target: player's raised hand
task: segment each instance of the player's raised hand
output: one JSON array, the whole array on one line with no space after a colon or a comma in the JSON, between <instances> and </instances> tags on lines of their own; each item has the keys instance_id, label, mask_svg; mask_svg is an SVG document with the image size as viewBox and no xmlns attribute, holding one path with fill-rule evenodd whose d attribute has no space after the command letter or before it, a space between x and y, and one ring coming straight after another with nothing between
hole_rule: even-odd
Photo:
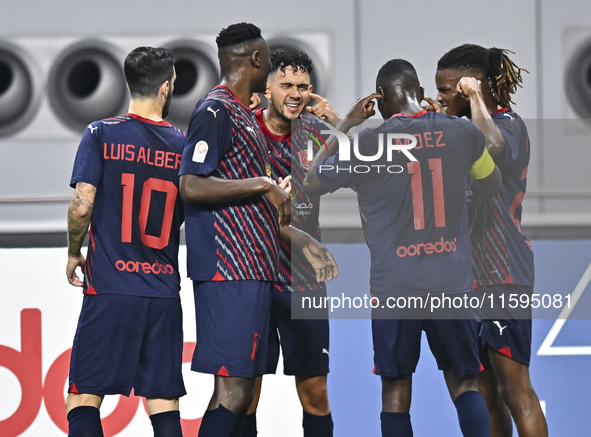
<instances>
[{"instance_id":1,"label":"player's raised hand","mask_svg":"<svg viewBox=\"0 0 591 437\"><path fill-rule=\"evenodd\" d=\"M469 100L470 96L476 93L482 93L481 82L473 77L462 77L457 84L457 89L464 99Z\"/></svg>"},{"instance_id":2,"label":"player's raised hand","mask_svg":"<svg viewBox=\"0 0 591 437\"><path fill-rule=\"evenodd\" d=\"M378 93L373 93L368 96L364 98L359 98L353 105L349 110L346 116L347 119L353 122L348 124L356 125L361 124L364 120L369 118L375 114L375 103L374 99L378 99L382 96Z\"/></svg>"},{"instance_id":3,"label":"player's raised hand","mask_svg":"<svg viewBox=\"0 0 591 437\"><path fill-rule=\"evenodd\" d=\"M316 274L316 278L317 282L322 282L326 280L329 282L338 276L338 267L331 252L322 244L311 237L302 251L307 260L314 269Z\"/></svg>"},{"instance_id":4,"label":"player's raised hand","mask_svg":"<svg viewBox=\"0 0 591 437\"><path fill-rule=\"evenodd\" d=\"M256 109L260 104L261 103L261 99L258 93L253 93L250 100L249 107L252 110Z\"/></svg>"},{"instance_id":5,"label":"player's raised hand","mask_svg":"<svg viewBox=\"0 0 591 437\"><path fill-rule=\"evenodd\" d=\"M66 268L66 273L68 281L71 285L78 287L83 287L83 282L76 273L76 268L79 267L81 268L83 275L85 271L85 258L81 253L79 256L75 257L69 255Z\"/></svg>"},{"instance_id":6,"label":"player's raised hand","mask_svg":"<svg viewBox=\"0 0 591 437\"><path fill-rule=\"evenodd\" d=\"M341 117L331 104L324 98L317 94L310 93L310 97L314 99L317 103L313 106L307 106L306 108L307 112L315 115L320 119L328 121L332 126L336 127L340 121Z\"/></svg>"},{"instance_id":7,"label":"player's raised hand","mask_svg":"<svg viewBox=\"0 0 591 437\"><path fill-rule=\"evenodd\" d=\"M282 226L288 226L291 220L291 199L287 190L285 189L291 179L288 175L286 187L277 184L274 180L267 178L267 188L264 193L265 197L277 208L279 215L279 224Z\"/></svg>"},{"instance_id":8,"label":"player's raised hand","mask_svg":"<svg viewBox=\"0 0 591 437\"><path fill-rule=\"evenodd\" d=\"M423 108L424 109L430 112L444 113L442 106L436 101L430 98L430 97L425 96L424 95L423 100L427 102L427 104L422 106Z\"/></svg>"}]
</instances>

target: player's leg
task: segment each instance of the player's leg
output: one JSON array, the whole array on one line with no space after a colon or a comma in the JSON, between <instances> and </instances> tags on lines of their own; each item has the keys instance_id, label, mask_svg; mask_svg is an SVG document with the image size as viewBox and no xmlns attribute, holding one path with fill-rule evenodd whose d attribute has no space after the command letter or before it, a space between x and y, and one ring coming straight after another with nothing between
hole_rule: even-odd
<instances>
[{"instance_id":1,"label":"player's leg","mask_svg":"<svg viewBox=\"0 0 591 437\"><path fill-rule=\"evenodd\" d=\"M548 431L547 424L536 393L531 383L529 373L529 369L527 365L515 361L501 354L494 350L489 346L489 355L493 370L498 380L501 395L508 407L514 420L520 437L544 437L548 435Z\"/></svg>"},{"instance_id":2,"label":"player's leg","mask_svg":"<svg viewBox=\"0 0 591 437\"><path fill-rule=\"evenodd\" d=\"M245 415L254 398L255 375L264 374L266 360L272 283L255 281L229 281L227 282L194 282L194 289L197 326L197 344L193 358L192 370L215 375L214 391L207 410L204 414L199 433L200 437L219 437L241 435Z\"/></svg>"},{"instance_id":3,"label":"player's leg","mask_svg":"<svg viewBox=\"0 0 591 437\"><path fill-rule=\"evenodd\" d=\"M258 433L257 428L256 412L258 407L259 402L262 388L262 384L263 376L256 377L253 398L253 400L249 408L248 408L244 422L242 433L242 437L256 437Z\"/></svg>"},{"instance_id":4,"label":"player's leg","mask_svg":"<svg viewBox=\"0 0 591 437\"><path fill-rule=\"evenodd\" d=\"M489 413L491 424L491 437L512 437L513 431L513 424L510 411L500 395L498 387L498 382L493 371L485 365L485 369L480 372L477 377L477 381L479 390L486 402Z\"/></svg>"},{"instance_id":5,"label":"player's leg","mask_svg":"<svg viewBox=\"0 0 591 437\"><path fill-rule=\"evenodd\" d=\"M275 291L280 286L275 283L273 288L270 315L270 321L268 337L267 356L265 374L275 374L280 356L280 344L276 321L277 309L277 300ZM260 398L262 386L262 376L256 377L253 400L247 412L243 426L242 437L256 437L257 433L257 427L256 412Z\"/></svg>"},{"instance_id":6,"label":"player's leg","mask_svg":"<svg viewBox=\"0 0 591 437\"><path fill-rule=\"evenodd\" d=\"M431 351L436 359L439 369L443 371L445 380L452 400L457 411L459 423L463 436L468 437L490 437L491 433L489 416L486 404L482 396L479 392L476 378L480 368L478 349L477 323L475 319L458 320L451 319L447 320L425 320L425 330ZM466 317L471 316L467 312Z\"/></svg>"},{"instance_id":7,"label":"player's leg","mask_svg":"<svg viewBox=\"0 0 591 437\"><path fill-rule=\"evenodd\" d=\"M375 309L372 313L372 333L374 349L374 374L381 376L382 384L382 411L380 415L382 436L387 437L412 437L413 435L409 411L410 411L412 384L412 374L415 370L420 356L420 346L423 321L417 320L377 319L381 316ZM395 316L392 314L383 314L384 317Z\"/></svg>"},{"instance_id":8,"label":"player's leg","mask_svg":"<svg viewBox=\"0 0 591 437\"><path fill-rule=\"evenodd\" d=\"M103 437L103 433L99 409L102 403L104 396L93 395L89 394L83 394L69 393L66 399L66 407L69 433L67 434L71 437Z\"/></svg>"},{"instance_id":9,"label":"player's leg","mask_svg":"<svg viewBox=\"0 0 591 437\"><path fill-rule=\"evenodd\" d=\"M178 437L182 436L179 407L179 397L186 394L182 374L183 333L182 328L182 311L180 299L155 299L149 298L148 316L134 383L135 394L146 398L148 410L155 437Z\"/></svg>"},{"instance_id":10,"label":"player's leg","mask_svg":"<svg viewBox=\"0 0 591 437\"><path fill-rule=\"evenodd\" d=\"M116 295L85 295L73 344L70 363L68 396L66 400L66 408L68 413L69 435L73 437L81 436L88 437L103 436L99 408L105 394L122 394L128 396L133 386L134 374L138 361L147 313L147 306L145 300L134 296ZM120 332L127 332L124 337Z\"/></svg>"},{"instance_id":11,"label":"player's leg","mask_svg":"<svg viewBox=\"0 0 591 437\"><path fill-rule=\"evenodd\" d=\"M328 398L327 381L327 375L329 371L329 332L328 311L323 319L292 319L291 314L292 297L297 299L296 295L280 287L276 287L273 292L273 314L279 335L284 362L284 374L295 376L296 389L303 409L303 419L302 424L305 437L311 436L320 437L332 437L334 426ZM326 295L325 289L318 293Z\"/></svg>"}]
</instances>

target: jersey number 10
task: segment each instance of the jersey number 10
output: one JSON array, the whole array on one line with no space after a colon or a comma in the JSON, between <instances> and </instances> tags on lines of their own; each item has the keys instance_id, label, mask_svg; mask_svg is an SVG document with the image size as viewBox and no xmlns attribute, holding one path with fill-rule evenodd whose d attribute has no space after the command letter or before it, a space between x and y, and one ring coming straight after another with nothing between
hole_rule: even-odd
<instances>
[{"instance_id":1,"label":"jersey number 10","mask_svg":"<svg viewBox=\"0 0 591 437\"><path fill-rule=\"evenodd\" d=\"M173 182L154 178L150 178L145 181L142 189L139 216L140 233L142 241L146 246L157 249L161 249L167 246L169 242L171 229L178 189ZM121 238L123 243L131 243L132 237L133 198L135 186L135 174L123 173L121 181L123 188L122 223L121 230ZM146 230L152 195L153 190L166 193L165 209L159 237L146 234Z\"/></svg>"},{"instance_id":2,"label":"jersey number 10","mask_svg":"<svg viewBox=\"0 0 591 437\"><path fill-rule=\"evenodd\" d=\"M422 181L421 169L421 165L419 161L413 161L407 163L409 174L411 174L411 186L413 205L413 210L414 226L415 230L421 230L425 228L424 209ZM429 168L432 174L435 227L445 227L445 209L441 157L434 159L429 159Z\"/></svg>"}]
</instances>

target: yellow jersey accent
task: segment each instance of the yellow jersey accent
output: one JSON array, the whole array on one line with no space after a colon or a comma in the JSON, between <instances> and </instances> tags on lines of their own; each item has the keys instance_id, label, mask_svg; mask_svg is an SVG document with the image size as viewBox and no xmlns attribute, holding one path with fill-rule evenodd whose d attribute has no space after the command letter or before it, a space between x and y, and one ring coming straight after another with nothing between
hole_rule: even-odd
<instances>
[{"instance_id":1,"label":"yellow jersey accent","mask_svg":"<svg viewBox=\"0 0 591 437\"><path fill-rule=\"evenodd\" d=\"M495 164L491 156L486 148L485 148L483 153L479 159L475 161L471 168L469 172L470 176L474 179L483 179L489 176L494 170Z\"/></svg>"}]
</instances>

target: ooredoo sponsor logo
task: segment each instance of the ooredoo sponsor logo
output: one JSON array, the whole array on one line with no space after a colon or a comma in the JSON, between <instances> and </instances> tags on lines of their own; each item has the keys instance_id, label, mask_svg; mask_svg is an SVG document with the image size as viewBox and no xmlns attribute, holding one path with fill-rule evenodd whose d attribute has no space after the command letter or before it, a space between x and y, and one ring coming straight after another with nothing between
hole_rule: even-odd
<instances>
[{"instance_id":1,"label":"ooredoo sponsor logo","mask_svg":"<svg viewBox=\"0 0 591 437\"><path fill-rule=\"evenodd\" d=\"M140 271L146 274L174 274L174 268L169 264L161 264L157 261L151 265L149 262L127 261L120 260L115 263L116 268L120 271L126 271L132 273L139 273Z\"/></svg>"},{"instance_id":2,"label":"ooredoo sponsor logo","mask_svg":"<svg viewBox=\"0 0 591 437\"><path fill-rule=\"evenodd\" d=\"M414 245L404 246L399 246L396 252L399 257L403 258L407 256L418 256L422 254L428 255L436 253L436 254L440 254L444 252L456 252L456 246L457 238L454 238L453 241L445 241L442 236L441 240L434 243L422 243Z\"/></svg>"}]
</instances>

